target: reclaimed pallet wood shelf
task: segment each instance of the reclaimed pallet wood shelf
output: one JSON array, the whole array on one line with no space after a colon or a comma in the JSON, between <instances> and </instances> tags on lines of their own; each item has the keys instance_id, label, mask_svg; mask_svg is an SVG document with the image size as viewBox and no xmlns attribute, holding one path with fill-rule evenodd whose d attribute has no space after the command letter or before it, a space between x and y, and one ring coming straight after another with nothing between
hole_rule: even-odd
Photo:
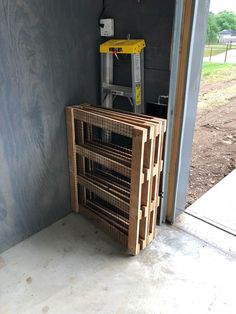
<instances>
[{"instance_id":1,"label":"reclaimed pallet wood shelf","mask_svg":"<svg viewBox=\"0 0 236 314\"><path fill-rule=\"evenodd\" d=\"M162 153L166 121L158 118L92 106L88 104L77 106L66 107L69 164L70 176L71 202L72 210L84 214L98 224L107 232L120 241L128 250L131 254L136 255L150 243L155 237L157 210L159 203L159 190L160 176L163 166Z\"/></svg>"}]
</instances>

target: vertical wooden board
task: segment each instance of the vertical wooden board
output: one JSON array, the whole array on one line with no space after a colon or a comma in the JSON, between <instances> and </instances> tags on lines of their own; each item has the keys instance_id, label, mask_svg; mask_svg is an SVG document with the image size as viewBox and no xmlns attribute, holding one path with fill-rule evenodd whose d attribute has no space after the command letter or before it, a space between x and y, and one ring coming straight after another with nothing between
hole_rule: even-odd
<instances>
[{"instance_id":1,"label":"vertical wooden board","mask_svg":"<svg viewBox=\"0 0 236 314\"><path fill-rule=\"evenodd\" d=\"M140 222L140 238L144 240L141 244L141 249L145 248L147 244L148 235L149 227L148 229L149 221L149 214L151 210L150 206L151 186L152 180L151 180L153 168L153 160L155 144L155 127L151 126L149 130L150 134L149 138L145 144L144 145L144 151L143 166L144 168L149 170L150 176L150 178L145 178L145 180L142 186L141 199L141 205L148 210L147 211L145 216L144 214Z\"/></svg>"},{"instance_id":2,"label":"vertical wooden board","mask_svg":"<svg viewBox=\"0 0 236 314\"><path fill-rule=\"evenodd\" d=\"M152 202L153 210L152 217L149 226L149 238L148 242L151 242L156 236L156 227L157 213L160 201L159 193L160 185L160 175L163 169L163 157L164 139L164 135L166 131L166 124L163 120L160 124L159 128L159 132L157 135L158 140L157 142L157 146L155 158L155 176L153 177L152 198Z\"/></svg>"},{"instance_id":3,"label":"vertical wooden board","mask_svg":"<svg viewBox=\"0 0 236 314\"><path fill-rule=\"evenodd\" d=\"M159 155L159 145L158 138L160 130L160 124L158 123L155 128L154 131L151 154L150 158L151 168L151 176L149 186L149 195L148 193L149 199L149 209L148 222L147 241L147 245L149 242L149 235L152 229L151 228L155 219L154 214L155 216L154 209L154 204L153 197L155 186L154 178L156 177L155 173L156 167L155 169L156 163L156 159L155 161L156 155Z\"/></svg>"},{"instance_id":4,"label":"vertical wooden board","mask_svg":"<svg viewBox=\"0 0 236 314\"><path fill-rule=\"evenodd\" d=\"M149 211L148 196L149 181L145 181L142 186L141 199L141 205L143 206L142 217L140 221L140 226L139 235L141 240L142 238L142 242L141 249L144 249L146 246L147 242L146 242L148 234L148 219L149 221L148 215Z\"/></svg>"},{"instance_id":5,"label":"vertical wooden board","mask_svg":"<svg viewBox=\"0 0 236 314\"><path fill-rule=\"evenodd\" d=\"M165 124L161 123L160 124L157 135L157 140L156 145L157 145L155 153L155 176L153 176L152 189L151 201L152 203L152 212L150 221L149 226L149 238L148 242L150 242L155 238L156 234L156 227L157 213L157 209L159 205L159 194L160 180L160 176L162 160L162 152L164 136L164 125Z\"/></svg>"},{"instance_id":6,"label":"vertical wooden board","mask_svg":"<svg viewBox=\"0 0 236 314\"><path fill-rule=\"evenodd\" d=\"M88 124L86 124L85 129L86 127L87 135L87 139L90 143L91 142L93 141L93 129L92 125ZM94 171L94 165L93 161L89 160L88 161L88 169L90 173L93 173ZM88 191L89 195L89 199L91 200L93 195L91 191Z\"/></svg>"},{"instance_id":7,"label":"vertical wooden board","mask_svg":"<svg viewBox=\"0 0 236 314\"><path fill-rule=\"evenodd\" d=\"M168 175L168 189L166 214L166 218L168 222L172 222L173 218L174 206L175 199L176 179L178 172L178 163L176 160L177 156L179 156L178 151L179 151L181 135L182 127L182 120L184 108L185 98L185 93L187 73L189 50L189 46L191 38L191 29L193 18L192 19L194 2L193 0L184 0L184 7L182 24L181 37L181 49L179 55L178 73L177 86L177 92L175 100L174 120L171 143L171 148L170 152L171 156Z\"/></svg>"},{"instance_id":8,"label":"vertical wooden board","mask_svg":"<svg viewBox=\"0 0 236 314\"><path fill-rule=\"evenodd\" d=\"M160 134L160 140L159 138L160 144L160 153L159 164L158 166L159 168L157 172L157 192L158 194L160 190L160 186L161 174L163 172L164 160L163 161L164 156L163 155L164 151L165 135L166 130L164 124L162 127L162 130ZM160 197L161 196L157 195L157 201L155 205L156 217L158 216L158 209L160 206ZM153 240L156 236L156 227L154 229ZM155 225L156 226L156 222Z\"/></svg>"},{"instance_id":9,"label":"vertical wooden board","mask_svg":"<svg viewBox=\"0 0 236 314\"><path fill-rule=\"evenodd\" d=\"M84 144L85 141L84 136L84 123L78 120L76 120L77 128L78 140L78 144ZM79 185L79 199L79 203L84 204L85 204L86 200L86 189L81 185ZM80 174L85 175L85 158L86 157L78 155L78 161ZM79 184L79 180L78 183Z\"/></svg>"},{"instance_id":10,"label":"vertical wooden board","mask_svg":"<svg viewBox=\"0 0 236 314\"><path fill-rule=\"evenodd\" d=\"M128 245L128 249L131 254L136 255L140 252L139 236L140 223L141 205L141 196L142 184L141 180L143 171L144 147L144 135L147 136L145 130L138 130L134 128L133 132L132 149L132 167L131 180L130 203L129 222Z\"/></svg>"},{"instance_id":11,"label":"vertical wooden board","mask_svg":"<svg viewBox=\"0 0 236 314\"><path fill-rule=\"evenodd\" d=\"M71 200L71 209L76 212L80 211L79 210L78 205L78 195L77 174L77 159L76 155L75 134L75 125L74 112L72 107L67 107L66 110L67 131L68 147L69 170L70 178Z\"/></svg>"}]
</instances>

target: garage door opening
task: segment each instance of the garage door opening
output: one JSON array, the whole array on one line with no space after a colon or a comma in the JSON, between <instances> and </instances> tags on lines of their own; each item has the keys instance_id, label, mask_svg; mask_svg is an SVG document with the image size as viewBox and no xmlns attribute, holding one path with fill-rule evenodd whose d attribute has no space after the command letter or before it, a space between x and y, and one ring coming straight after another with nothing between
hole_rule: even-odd
<instances>
[{"instance_id":1,"label":"garage door opening","mask_svg":"<svg viewBox=\"0 0 236 314\"><path fill-rule=\"evenodd\" d=\"M212 1L209 15L208 26L208 30L203 61L202 75L195 129L188 192L186 206L187 212L196 215L226 231L236 234L236 212L234 203L232 199L234 192L231 187L235 185L236 179L235 171L236 163L236 113L235 109L236 105L236 39L233 35L233 32L227 32L223 30L225 23L233 16L236 21L236 7L234 12L226 12L227 8L224 3L217 7L215 5L215 1ZM231 199L231 204L227 201ZM223 13L217 10L224 11Z\"/></svg>"}]
</instances>

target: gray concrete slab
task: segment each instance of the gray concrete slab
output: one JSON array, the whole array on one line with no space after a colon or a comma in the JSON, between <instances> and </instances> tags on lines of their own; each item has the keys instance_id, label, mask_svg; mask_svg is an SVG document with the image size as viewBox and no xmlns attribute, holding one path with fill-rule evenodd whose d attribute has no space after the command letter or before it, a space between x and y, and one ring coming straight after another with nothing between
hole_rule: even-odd
<instances>
[{"instance_id":1,"label":"gray concrete slab","mask_svg":"<svg viewBox=\"0 0 236 314\"><path fill-rule=\"evenodd\" d=\"M62 220L19 244L0 255L0 314L53 313L57 314L70 313L202 313L234 313L236 306L235 289L236 275L235 271L236 263L236 257L209 244L183 230L180 222L175 226L163 226L159 228L157 240L137 257L129 257L118 244L79 215L71 214Z\"/></svg>"},{"instance_id":2,"label":"gray concrete slab","mask_svg":"<svg viewBox=\"0 0 236 314\"><path fill-rule=\"evenodd\" d=\"M236 183L236 170L233 170L231 173L213 187L199 199L186 209L186 212L196 215L207 221L216 225L236 235L236 195L235 191Z\"/></svg>"},{"instance_id":3,"label":"gray concrete slab","mask_svg":"<svg viewBox=\"0 0 236 314\"><path fill-rule=\"evenodd\" d=\"M236 258L236 237L226 232L224 232L220 229L203 221L204 220L197 219L193 216L186 213L183 213L177 217L175 223L175 227L178 228L187 233L210 245L227 254L227 253Z\"/></svg>"}]
</instances>

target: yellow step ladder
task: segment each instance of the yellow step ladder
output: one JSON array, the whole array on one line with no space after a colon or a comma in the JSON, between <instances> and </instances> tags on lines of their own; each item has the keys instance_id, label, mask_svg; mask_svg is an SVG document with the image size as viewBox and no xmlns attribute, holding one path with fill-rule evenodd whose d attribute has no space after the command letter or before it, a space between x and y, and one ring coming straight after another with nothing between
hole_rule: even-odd
<instances>
[{"instance_id":1,"label":"yellow step ladder","mask_svg":"<svg viewBox=\"0 0 236 314\"><path fill-rule=\"evenodd\" d=\"M116 97L119 96L128 98L133 108L133 111L137 113L144 113L144 49L146 45L144 40L123 40L118 39L114 40L110 40L100 45L101 63L101 100L102 106L109 108L113 108L113 103ZM132 82L131 87L127 86L114 85L114 73L113 69L114 57L115 55L118 59L119 54L126 54L131 55L132 75Z\"/></svg>"}]
</instances>

